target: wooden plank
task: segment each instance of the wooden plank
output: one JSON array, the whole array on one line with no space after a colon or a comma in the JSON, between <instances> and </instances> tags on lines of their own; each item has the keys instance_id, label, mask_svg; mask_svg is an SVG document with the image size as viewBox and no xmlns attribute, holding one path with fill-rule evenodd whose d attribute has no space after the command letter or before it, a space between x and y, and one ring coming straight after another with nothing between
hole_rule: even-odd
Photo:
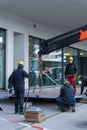
<instances>
[{"instance_id":1,"label":"wooden plank","mask_svg":"<svg viewBox=\"0 0 87 130\"><path fill-rule=\"evenodd\" d=\"M43 111L39 112L34 111L36 112L31 112L27 111L25 114L25 121L32 122L41 122L45 120L45 116Z\"/></svg>"},{"instance_id":2,"label":"wooden plank","mask_svg":"<svg viewBox=\"0 0 87 130\"><path fill-rule=\"evenodd\" d=\"M80 99L79 102L82 103L87 103L87 98L82 98L84 99Z\"/></svg>"}]
</instances>

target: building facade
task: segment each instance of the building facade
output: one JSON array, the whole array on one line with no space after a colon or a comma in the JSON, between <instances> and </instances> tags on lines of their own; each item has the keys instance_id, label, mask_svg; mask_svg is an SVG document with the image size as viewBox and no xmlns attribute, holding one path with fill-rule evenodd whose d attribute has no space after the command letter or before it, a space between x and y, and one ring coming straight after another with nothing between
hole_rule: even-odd
<instances>
[{"instance_id":1,"label":"building facade","mask_svg":"<svg viewBox=\"0 0 87 130\"><path fill-rule=\"evenodd\" d=\"M27 20L21 17L19 17L10 13L0 10L0 90L7 89L8 87L8 80L9 76L12 72L14 70L17 68L17 64L19 60L23 60L25 65L24 64L24 68L27 72L31 71L35 71L36 75L35 79L33 82L32 86L36 84L38 85L39 84L38 75L38 56L39 44L40 44L42 39L48 39L62 33L42 25L40 25L31 21L27 21ZM74 57L74 61L78 68L78 72L77 75L80 74L86 74L84 67L86 67L86 60L87 56L86 47L84 52L84 47L79 49L79 46L73 46L71 47L66 47L62 49L57 50L47 55L42 56L43 63L42 66L44 71L54 80L59 84L62 84L63 82L64 76L64 72L65 66L67 62L68 56L71 55ZM43 85L46 86L53 85L53 83L45 76L43 76ZM28 82L26 79L26 87L28 87Z\"/></svg>"},{"instance_id":2,"label":"building facade","mask_svg":"<svg viewBox=\"0 0 87 130\"><path fill-rule=\"evenodd\" d=\"M28 63L29 59L28 60L29 48L29 36L32 36L37 37L43 39L47 39L54 36L59 33L58 31L51 29L42 25L40 25L31 21L27 21L27 20L21 17L19 17L10 13L0 10L0 89L7 89L8 85L8 78L9 76L12 72L14 70L17 68L17 64L19 60L23 60L25 64L24 68L27 72L29 67ZM26 87L28 83L26 80Z\"/></svg>"}]
</instances>

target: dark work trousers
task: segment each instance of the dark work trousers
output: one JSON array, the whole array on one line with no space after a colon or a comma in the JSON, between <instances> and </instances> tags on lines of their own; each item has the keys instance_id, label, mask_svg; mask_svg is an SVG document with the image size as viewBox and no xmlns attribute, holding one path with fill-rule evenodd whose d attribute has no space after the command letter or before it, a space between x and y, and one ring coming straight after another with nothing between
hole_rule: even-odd
<instances>
[{"instance_id":1,"label":"dark work trousers","mask_svg":"<svg viewBox=\"0 0 87 130\"><path fill-rule=\"evenodd\" d=\"M23 108L24 98L24 89L16 89L14 90L15 92L15 112L19 112L19 113L23 112Z\"/></svg>"},{"instance_id":2,"label":"dark work trousers","mask_svg":"<svg viewBox=\"0 0 87 130\"><path fill-rule=\"evenodd\" d=\"M74 110L75 106L75 104L72 104L66 103L59 97L55 100L57 101L57 105L59 105L63 111L64 110L67 108L65 107L72 106Z\"/></svg>"},{"instance_id":3,"label":"dark work trousers","mask_svg":"<svg viewBox=\"0 0 87 130\"><path fill-rule=\"evenodd\" d=\"M83 94L84 88L84 84L81 85L81 90L80 94Z\"/></svg>"}]
</instances>

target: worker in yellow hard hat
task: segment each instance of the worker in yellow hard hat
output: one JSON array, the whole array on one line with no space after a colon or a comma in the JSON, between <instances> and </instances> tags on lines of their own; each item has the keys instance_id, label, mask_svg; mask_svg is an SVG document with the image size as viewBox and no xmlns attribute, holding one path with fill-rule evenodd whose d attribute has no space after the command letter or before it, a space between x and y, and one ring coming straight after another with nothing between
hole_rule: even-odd
<instances>
[{"instance_id":1,"label":"worker in yellow hard hat","mask_svg":"<svg viewBox=\"0 0 87 130\"><path fill-rule=\"evenodd\" d=\"M60 89L60 94L56 99L57 105L60 106L62 112L66 112L67 111L67 107L72 106L72 112L75 112L75 95L73 89L70 84L66 79L64 82L64 84Z\"/></svg>"},{"instance_id":2,"label":"worker in yellow hard hat","mask_svg":"<svg viewBox=\"0 0 87 130\"><path fill-rule=\"evenodd\" d=\"M68 80L65 80L64 82L64 86L68 84L70 84Z\"/></svg>"},{"instance_id":3,"label":"worker in yellow hard hat","mask_svg":"<svg viewBox=\"0 0 87 130\"><path fill-rule=\"evenodd\" d=\"M71 55L69 58L69 61L73 61L73 57Z\"/></svg>"},{"instance_id":4,"label":"worker in yellow hard hat","mask_svg":"<svg viewBox=\"0 0 87 130\"><path fill-rule=\"evenodd\" d=\"M65 73L65 78L68 78L66 79L70 82L71 86L73 86L75 94L76 92L76 88L75 83L76 77L75 79L75 74L77 70L76 66L73 62L73 57L71 56L68 58L69 62L66 66Z\"/></svg>"},{"instance_id":5,"label":"worker in yellow hard hat","mask_svg":"<svg viewBox=\"0 0 87 130\"><path fill-rule=\"evenodd\" d=\"M19 61L18 62L18 66L24 67L22 66L24 66L24 62L21 60Z\"/></svg>"},{"instance_id":6,"label":"worker in yellow hard hat","mask_svg":"<svg viewBox=\"0 0 87 130\"><path fill-rule=\"evenodd\" d=\"M13 72L10 76L9 79L9 83L11 83L13 85L15 94L15 99L16 97L15 104L15 114L18 114L23 115L24 113L23 107L24 99L25 85L25 80L24 82L25 78L29 78L29 74L25 71L23 70L24 64L25 63L21 60L19 61L18 62L18 68L14 71Z\"/></svg>"},{"instance_id":7,"label":"worker in yellow hard hat","mask_svg":"<svg viewBox=\"0 0 87 130\"><path fill-rule=\"evenodd\" d=\"M78 81L82 79L80 78L83 76L79 75L78 76Z\"/></svg>"},{"instance_id":8,"label":"worker in yellow hard hat","mask_svg":"<svg viewBox=\"0 0 87 130\"><path fill-rule=\"evenodd\" d=\"M81 90L80 94L82 95L84 90L84 87L87 86L87 76L85 75L79 75L78 77L78 81L81 81Z\"/></svg>"}]
</instances>

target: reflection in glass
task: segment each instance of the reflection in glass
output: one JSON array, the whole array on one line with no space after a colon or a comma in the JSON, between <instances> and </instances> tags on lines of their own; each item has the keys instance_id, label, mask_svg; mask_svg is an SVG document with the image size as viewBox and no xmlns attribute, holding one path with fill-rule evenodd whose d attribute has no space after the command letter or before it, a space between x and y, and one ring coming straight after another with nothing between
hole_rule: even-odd
<instances>
[{"instance_id":1,"label":"reflection in glass","mask_svg":"<svg viewBox=\"0 0 87 130\"><path fill-rule=\"evenodd\" d=\"M61 49L56 51L55 51L51 53L48 55L42 55L42 70L56 82L59 84L62 84L62 51ZM30 35L29 40L29 44L30 42L29 47L29 71L35 71L36 74L34 78L33 84L32 86L36 84L37 85L39 86L40 82L38 75L39 75L39 69L38 58L39 44L41 40L39 38L31 37ZM55 84L44 75L42 75L43 85L46 86L54 85Z\"/></svg>"},{"instance_id":2,"label":"reflection in glass","mask_svg":"<svg viewBox=\"0 0 87 130\"><path fill-rule=\"evenodd\" d=\"M58 50L56 51L55 51L51 53L48 55L43 55L42 58L43 64L42 65L43 69L56 83L61 84L62 82L62 50ZM45 76L43 77L44 79L44 84L45 86L50 85L54 85L54 83Z\"/></svg>"}]
</instances>

